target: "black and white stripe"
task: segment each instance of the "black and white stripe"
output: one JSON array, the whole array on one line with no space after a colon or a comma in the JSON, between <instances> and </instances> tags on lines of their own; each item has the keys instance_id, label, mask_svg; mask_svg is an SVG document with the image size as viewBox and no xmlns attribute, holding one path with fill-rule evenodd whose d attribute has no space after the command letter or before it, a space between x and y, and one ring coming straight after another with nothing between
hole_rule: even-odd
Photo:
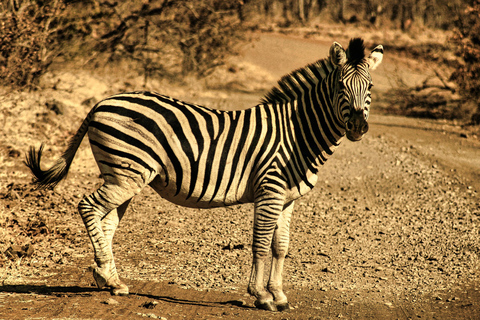
<instances>
[{"instance_id":1,"label":"black and white stripe","mask_svg":"<svg viewBox=\"0 0 480 320\"><path fill-rule=\"evenodd\" d=\"M377 47L367 59L364 54L363 40L353 39L346 51L337 43L331 46L330 59L324 59L293 72L280 80L277 87L267 94L260 104L249 109L237 111L220 111L184 102L153 92L135 92L115 95L98 103L90 112L64 154L50 170L40 169L41 148L37 151L31 149L26 161L35 176L40 187L55 186L66 174L81 141L87 132L92 150L105 182L100 188L80 202L79 209L94 247L98 267L94 273L98 285L111 287L115 294L127 294L129 289L118 279L111 251L111 239L130 199L149 184L163 197L177 204L192 207L212 207L255 202L253 246L254 260L249 292L257 297L257 306L265 309L286 308L287 300L281 289L281 274L288 243L288 228L294 200L311 190L316 183L318 169L333 153L346 133L350 140L360 140L368 127L366 123L371 100L371 80L369 69L382 58L378 53L383 48ZM274 259L268 290L263 287L264 260L271 247Z\"/></svg>"}]
</instances>

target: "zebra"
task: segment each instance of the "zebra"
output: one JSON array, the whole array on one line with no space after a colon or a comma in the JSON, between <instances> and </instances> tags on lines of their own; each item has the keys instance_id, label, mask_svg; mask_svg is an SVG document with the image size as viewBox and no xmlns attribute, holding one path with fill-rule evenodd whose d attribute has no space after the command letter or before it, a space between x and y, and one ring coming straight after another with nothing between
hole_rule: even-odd
<instances>
[{"instance_id":1,"label":"zebra","mask_svg":"<svg viewBox=\"0 0 480 320\"><path fill-rule=\"evenodd\" d=\"M247 292L254 297L256 308L274 311L289 310L289 303L282 287L282 273L289 242L289 228L295 200L311 190L317 182L319 169L333 153L345 136L352 141L360 141L368 130L368 116L370 112L372 80L370 73L383 59L383 47L379 45L366 57L363 39L351 39L346 50L335 41L330 48L328 57L283 76L274 88L266 94L259 104L248 109L235 111L222 111L184 102L161 94L146 91L117 94L97 103L88 114L61 157L46 171L40 165L44 144L37 149L30 147L24 163L31 171L37 188L53 188L66 176L78 148L87 131L92 151L104 181L103 185L80 201L78 209L93 246L96 265L93 275L99 289L110 289L113 295L129 295L129 289L119 278L113 257L112 244L114 233L132 198L148 185L164 198L176 204L188 207L209 208L254 202L254 213L251 273ZM265 263L271 249L272 254L269 278L266 287L264 281Z\"/></svg>"}]
</instances>

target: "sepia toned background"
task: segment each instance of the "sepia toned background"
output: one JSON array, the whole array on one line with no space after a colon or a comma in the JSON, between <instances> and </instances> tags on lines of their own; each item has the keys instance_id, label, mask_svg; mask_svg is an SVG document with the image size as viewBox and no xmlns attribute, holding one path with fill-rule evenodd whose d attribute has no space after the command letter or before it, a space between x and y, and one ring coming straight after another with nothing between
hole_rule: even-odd
<instances>
[{"instance_id":1,"label":"sepia toned background","mask_svg":"<svg viewBox=\"0 0 480 320\"><path fill-rule=\"evenodd\" d=\"M478 200L480 168L479 114L480 4L476 1L266 1L132 1L4 0L0 7L0 319L142 319L146 318L185 319L332 319L477 319L480 315L479 270L480 264L480 208ZM130 297L111 297L108 291L97 291L91 272L93 252L76 207L81 198L102 182L87 141L83 142L67 179L54 190L35 191L23 160L29 146L45 143L45 165L53 164L94 104L110 95L126 91L151 90L191 102L226 110L246 108L255 105L282 75L326 56L334 40L346 47L352 37L364 37L368 50L381 43L385 49L384 62L372 75L374 83L369 133L360 143L345 142L319 173L318 186L296 204L291 231L291 244L284 272L286 291L293 309L284 313L270 313L253 309L253 299L245 294L251 264L252 205L205 210L189 209L168 203L149 190L134 199L114 238L114 251L120 276L132 288Z\"/></svg>"}]
</instances>

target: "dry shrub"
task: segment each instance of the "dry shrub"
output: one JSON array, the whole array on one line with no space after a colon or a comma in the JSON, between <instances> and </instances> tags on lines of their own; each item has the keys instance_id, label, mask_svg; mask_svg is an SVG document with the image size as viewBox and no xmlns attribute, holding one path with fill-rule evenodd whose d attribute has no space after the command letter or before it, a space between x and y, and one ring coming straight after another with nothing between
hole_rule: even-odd
<instances>
[{"instance_id":1,"label":"dry shrub","mask_svg":"<svg viewBox=\"0 0 480 320\"><path fill-rule=\"evenodd\" d=\"M461 94L467 99L476 104L477 111L471 118L476 124L480 124L480 1L474 0L470 4L455 22L456 26L455 35L452 39L458 48L457 55L463 59L463 62L452 75L451 79L458 83Z\"/></svg>"},{"instance_id":2,"label":"dry shrub","mask_svg":"<svg viewBox=\"0 0 480 320\"><path fill-rule=\"evenodd\" d=\"M55 58L61 55L64 61L76 59L98 64L105 63L117 63L124 60L134 62L134 67L147 78L152 76L163 77L167 75L190 74L198 76L206 76L216 67L223 64L228 56L237 53L239 43L246 39L246 28L242 23L240 17L242 2L235 0L146 0L141 2L133 0L114 2L106 0L12 0L0 3L0 84L23 88L34 87L39 76L46 71Z\"/></svg>"},{"instance_id":3,"label":"dry shrub","mask_svg":"<svg viewBox=\"0 0 480 320\"><path fill-rule=\"evenodd\" d=\"M16 87L29 87L34 86L39 76L45 72L58 53L54 39L57 33L58 21L61 19L64 5L60 0L46 0L44 1L13 1L9 2L5 1L0 4L0 84Z\"/></svg>"},{"instance_id":4,"label":"dry shrub","mask_svg":"<svg viewBox=\"0 0 480 320\"><path fill-rule=\"evenodd\" d=\"M236 0L182 0L154 0L141 2L129 0L119 3L112 3L105 1L99 1L95 21L89 22L93 34L98 35L93 49L98 52L107 53L110 61L125 59L137 61L146 78L155 75L166 76L164 75L193 74L199 76L206 76L216 67L225 63L227 57L238 52L238 44L246 40L245 34L246 28L240 19L241 2Z\"/></svg>"},{"instance_id":5,"label":"dry shrub","mask_svg":"<svg viewBox=\"0 0 480 320\"><path fill-rule=\"evenodd\" d=\"M466 101L462 96L457 93L458 89L457 85L451 81L447 81L437 72L437 76L428 78L421 85L412 88L405 85L391 90L383 97L388 106L386 110L390 113L415 117L435 119L447 119L451 120L455 119L464 120L470 118L476 108Z\"/></svg>"}]
</instances>

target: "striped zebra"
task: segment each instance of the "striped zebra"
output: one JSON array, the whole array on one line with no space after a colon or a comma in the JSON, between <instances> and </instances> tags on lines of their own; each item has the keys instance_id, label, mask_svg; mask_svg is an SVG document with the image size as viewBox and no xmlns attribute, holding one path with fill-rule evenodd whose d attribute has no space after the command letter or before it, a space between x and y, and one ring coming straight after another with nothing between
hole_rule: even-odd
<instances>
[{"instance_id":1,"label":"striped zebra","mask_svg":"<svg viewBox=\"0 0 480 320\"><path fill-rule=\"evenodd\" d=\"M347 50L335 42L330 49L329 58L318 61L283 77L258 105L245 110L235 111L218 111L151 92L138 92L119 94L101 101L90 111L64 153L50 169L42 171L40 163L44 144L37 150L30 148L25 163L31 170L38 188L52 188L65 178L79 145L87 131L92 151L104 180L103 185L80 201L78 208L94 248L96 267L93 274L99 288L110 288L114 295L128 295L128 287L119 279L113 258L112 241L114 233L132 198L148 185L164 198L182 206L207 208L254 202L253 259L248 292L256 298L255 307L268 310L284 310L290 308L282 287L282 272L289 241L289 227L295 200L313 188L317 181L317 172L339 145L344 136L353 141L359 141L368 130L367 120L370 107L372 81L369 70L377 67L383 58L383 46L378 46L366 57L363 39L351 39ZM265 263L271 247L272 261L269 279L266 288L264 282Z\"/></svg>"}]
</instances>

